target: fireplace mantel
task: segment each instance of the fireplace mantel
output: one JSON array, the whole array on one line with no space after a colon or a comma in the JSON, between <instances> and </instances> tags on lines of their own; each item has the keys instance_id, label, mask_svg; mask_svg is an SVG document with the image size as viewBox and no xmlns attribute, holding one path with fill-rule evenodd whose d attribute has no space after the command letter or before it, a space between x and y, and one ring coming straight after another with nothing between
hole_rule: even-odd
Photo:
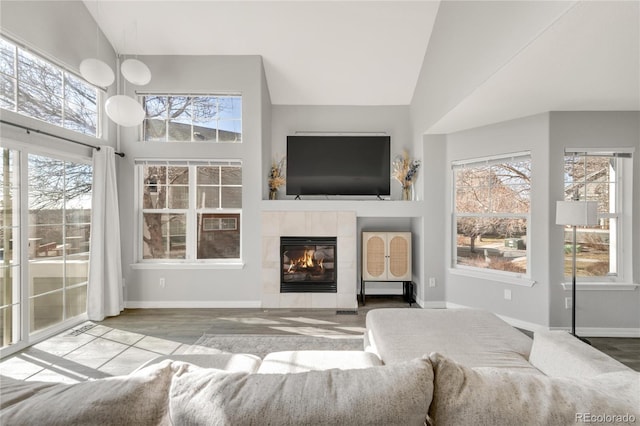
<instances>
[{"instance_id":1,"label":"fireplace mantel","mask_svg":"<svg viewBox=\"0 0 640 426\"><path fill-rule=\"evenodd\" d=\"M262 215L262 308L323 308L351 310L357 309L357 232L356 212L352 211L264 211ZM337 293L280 293L280 236L337 237Z\"/></svg>"}]
</instances>

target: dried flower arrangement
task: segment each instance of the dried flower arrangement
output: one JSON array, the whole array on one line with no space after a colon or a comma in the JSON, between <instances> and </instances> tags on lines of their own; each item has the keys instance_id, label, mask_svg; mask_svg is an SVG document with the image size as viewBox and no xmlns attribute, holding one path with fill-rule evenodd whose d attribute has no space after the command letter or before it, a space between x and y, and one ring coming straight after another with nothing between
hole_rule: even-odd
<instances>
[{"instance_id":1,"label":"dried flower arrangement","mask_svg":"<svg viewBox=\"0 0 640 426\"><path fill-rule=\"evenodd\" d=\"M420 166L420 160L414 159L412 161L405 149L402 155L396 156L392 164L393 166L393 171L392 176L401 183L403 191L403 196L401 197L405 200L411 200L411 192L413 183L417 175L417 172Z\"/></svg>"},{"instance_id":2,"label":"dried flower arrangement","mask_svg":"<svg viewBox=\"0 0 640 426\"><path fill-rule=\"evenodd\" d=\"M268 185L269 183L270 199L275 199L276 193L280 186L284 185L286 183L286 179L283 173L284 166L285 162L285 156L278 161L273 161L268 178L269 178Z\"/></svg>"}]
</instances>

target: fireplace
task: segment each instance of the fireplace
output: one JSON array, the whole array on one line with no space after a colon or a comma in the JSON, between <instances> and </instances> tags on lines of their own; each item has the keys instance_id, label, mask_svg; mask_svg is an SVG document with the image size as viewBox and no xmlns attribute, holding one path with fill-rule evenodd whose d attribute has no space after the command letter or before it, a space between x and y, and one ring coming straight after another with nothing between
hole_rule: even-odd
<instances>
[{"instance_id":1,"label":"fireplace","mask_svg":"<svg viewBox=\"0 0 640 426\"><path fill-rule=\"evenodd\" d=\"M337 293L337 272L336 237L292 237L282 236L280 240L280 268L281 272L280 293Z\"/></svg>"}]
</instances>

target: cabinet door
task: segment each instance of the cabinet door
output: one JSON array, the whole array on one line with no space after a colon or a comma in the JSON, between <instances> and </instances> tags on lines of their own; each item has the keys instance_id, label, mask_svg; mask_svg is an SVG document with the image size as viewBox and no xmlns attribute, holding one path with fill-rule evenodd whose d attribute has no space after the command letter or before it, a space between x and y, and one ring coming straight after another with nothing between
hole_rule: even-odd
<instances>
[{"instance_id":1,"label":"cabinet door","mask_svg":"<svg viewBox=\"0 0 640 426\"><path fill-rule=\"evenodd\" d=\"M387 279L386 262L386 249L387 245L385 233L363 232L363 243L362 274L363 280L378 280L382 281Z\"/></svg>"},{"instance_id":2,"label":"cabinet door","mask_svg":"<svg viewBox=\"0 0 640 426\"><path fill-rule=\"evenodd\" d=\"M407 232L400 232L396 233L387 233L388 273L388 280L409 281L412 279L411 250L411 233Z\"/></svg>"}]
</instances>

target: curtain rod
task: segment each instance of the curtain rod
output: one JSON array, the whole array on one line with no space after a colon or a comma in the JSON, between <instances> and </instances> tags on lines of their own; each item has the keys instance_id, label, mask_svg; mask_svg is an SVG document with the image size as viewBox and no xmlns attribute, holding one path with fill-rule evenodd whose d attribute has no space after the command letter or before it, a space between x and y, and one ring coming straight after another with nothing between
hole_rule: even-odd
<instances>
[{"instance_id":1,"label":"curtain rod","mask_svg":"<svg viewBox=\"0 0 640 426\"><path fill-rule=\"evenodd\" d=\"M29 134L31 131L48 136L56 138L87 147L95 149L98 151L102 148L100 146L96 146L71 139L61 136L60 136L44 131L14 123L4 120L0 120L0 123L9 125L20 128L24 130ZM125 157L125 154L121 152L113 152L117 155L121 157Z\"/></svg>"}]
</instances>

